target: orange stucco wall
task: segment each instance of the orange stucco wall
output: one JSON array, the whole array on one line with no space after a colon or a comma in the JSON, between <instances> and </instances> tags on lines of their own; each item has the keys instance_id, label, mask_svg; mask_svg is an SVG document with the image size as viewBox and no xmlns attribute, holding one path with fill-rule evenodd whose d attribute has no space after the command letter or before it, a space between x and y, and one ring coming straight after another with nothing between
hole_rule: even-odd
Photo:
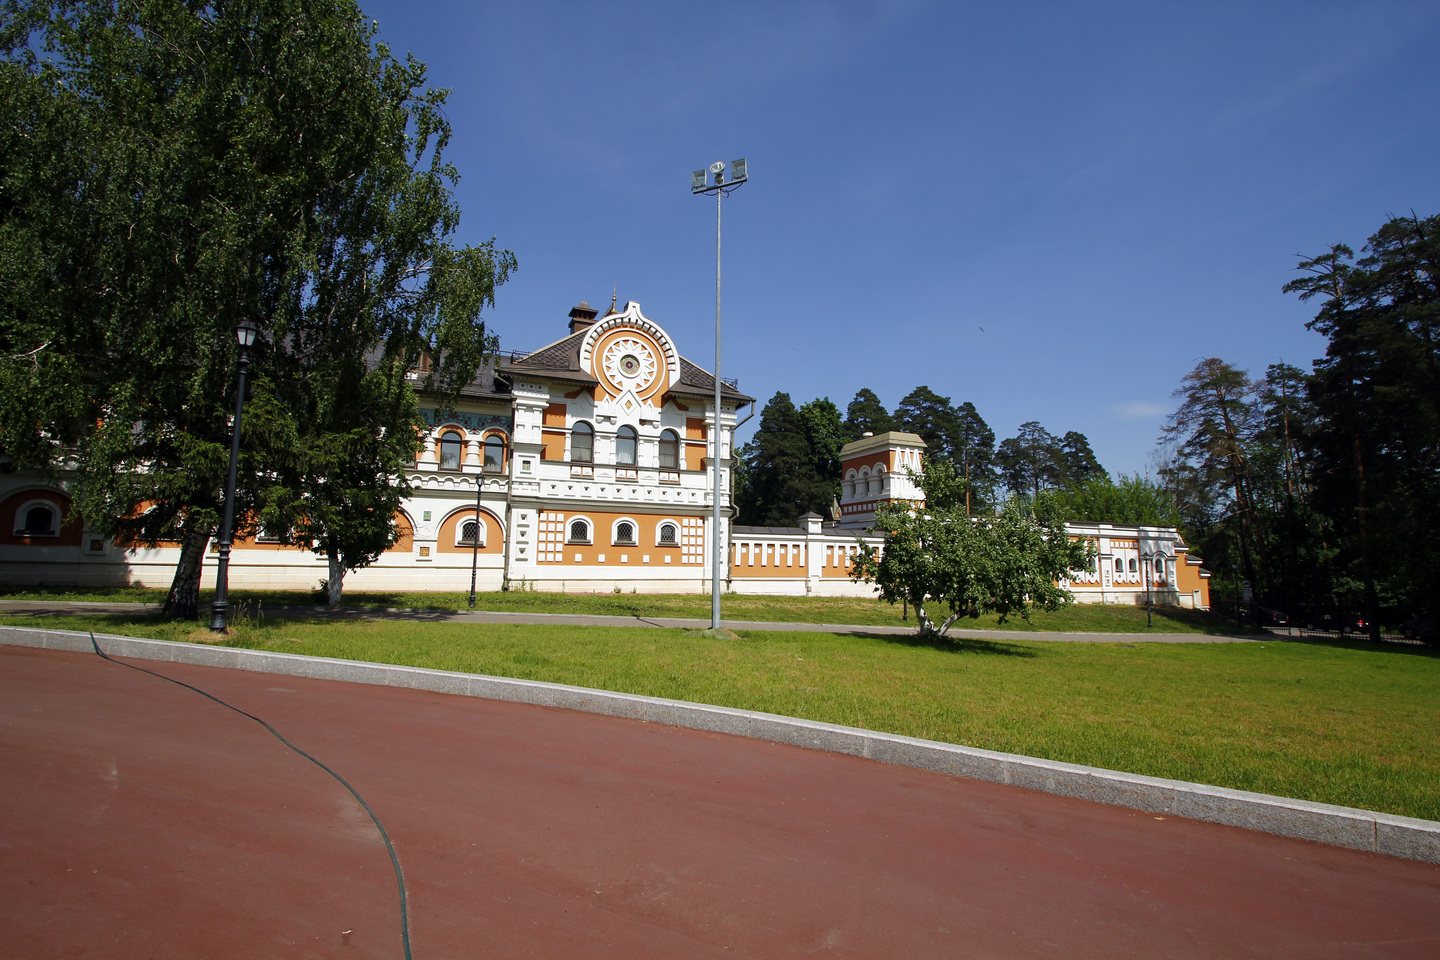
<instances>
[{"instance_id":1,"label":"orange stucco wall","mask_svg":"<svg viewBox=\"0 0 1440 960\"><path fill-rule=\"evenodd\" d=\"M1200 577L1200 565L1184 554L1177 556L1176 570L1177 587L1182 594L1193 594L1194 590L1200 590L1199 601L1202 606L1208 607L1210 603L1208 579Z\"/></svg>"},{"instance_id":2,"label":"orange stucco wall","mask_svg":"<svg viewBox=\"0 0 1440 960\"><path fill-rule=\"evenodd\" d=\"M473 553L473 546L456 544L455 540L461 523L477 516L474 507L460 510L446 518L442 523L438 534L437 553ZM494 514L482 509L481 518L484 528L483 544L478 551L482 554L501 554L504 548L504 533L503 524Z\"/></svg>"},{"instance_id":3,"label":"orange stucco wall","mask_svg":"<svg viewBox=\"0 0 1440 960\"><path fill-rule=\"evenodd\" d=\"M565 434L561 432L542 430L542 459L559 461L565 458Z\"/></svg>"},{"instance_id":4,"label":"orange stucco wall","mask_svg":"<svg viewBox=\"0 0 1440 960\"><path fill-rule=\"evenodd\" d=\"M648 347L656 365L653 378L647 386L636 394L642 403L656 407L663 404L663 390L669 379L667 371L665 355L659 344L643 332L632 327L621 327L603 334L594 345L592 355L592 375L602 383L596 391L597 398L609 398L619 396L623 391L620 384L612 383L603 367L605 352L618 339L631 339L640 341Z\"/></svg>"},{"instance_id":5,"label":"orange stucco wall","mask_svg":"<svg viewBox=\"0 0 1440 960\"><path fill-rule=\"evenodd\" d=\"M704 560L705 541L703 523L699 518L671 514L655 515L609 511L569 511L547 510L541 512L538 523L536 551L536 561L541 567L588 565L619 566L701 566ZM616 520L628 519L636 524L636 542L634 546L615 545L611 540ZM591 544L567 543L571 521L584 518L591 523ZM674 547L657 545L658 526L667 520L677 526L677 543Z\"/></svg>"}]
</instances>

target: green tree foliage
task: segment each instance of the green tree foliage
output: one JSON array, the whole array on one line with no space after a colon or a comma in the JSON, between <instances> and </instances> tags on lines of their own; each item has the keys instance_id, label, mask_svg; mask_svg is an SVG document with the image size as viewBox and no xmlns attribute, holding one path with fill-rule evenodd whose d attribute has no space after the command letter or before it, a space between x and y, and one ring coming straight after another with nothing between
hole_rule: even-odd
<instances>
[{"instance_id":1,"label":"green tree foliage","mask_svg":"<svg viewBox=\"0 0 1440 960\"><path fill-rule=\"evenodd\" d=\"M1378 622L1381 607L1434 614L1440 609L1440 514L1433 508L1440 493L1440 216L1423 218L1413 215L1389 219L1369 240L1358 261L1344 243L1298 265L1304 276L1285 286L1304 300L1318 299L1320 307L1310 327L1328 337L1327 355L1316 363L1308 394L1318 424L1307 437L1316 509L1332 522L1339 550L1335 560L1337 580L1357 583L1369 620Z\"/></svg>"},{"instance_id":2,"label":"green tree foliage","mask_svg":"<svg viewBox=\"0 0 1440 960\"><path fill-rule=\"evenodd\" d=\"M878 551L863 542L852 569L854 580L877 584L881 598L890 603L907 602L915 611L921 636L944 636L957 619L995 612L1002 622L1014 614L1028 620L1031 607L1053 610L1073 599L1059 584L1070 572L1084 568L1090 561L1090 548L1067 537L1062 519L1051 510L1026 511L1015 501L1008 502L997 516L966 516L959 493L962 486L951 462L942 469L927 472L918 479L927 497L925 505L889 504L877 511L875 530L884 531L884 546Z\"/></svg>"},{"instance_id":3,"label":"green tree foliage","mask_svg":"<svg viewBox=\"0 0 1440 960\"><path fill-rule=\"evenodd\" d=\"M1059 464L1060 484L1062 488L1074 488L1106 475L1093 452L1085 435L1075 431L1067 431L1059 442Z\"/></svg>"},{"instance_id":4,"label":"green tree foliage","mask_svg":"<svg viewBox=\"0 0 1440 960\"><path fill-rule=\"evenodd\" d=\"M867 388L862 388L856 394L847 407L845 421L846 441L860 440L867 431L877 435L895 429L893 418L873 391Z\"/></svg>"},{"instance_id":5,"label":"green tree foliage","mask_svg":"<svg viewBox=\"0 0 1440 960\"><path fill-rule=\"evenodd\" d=\"M453 396L496 344L478 316L515 262L492 244L458 250L449 243L460 217L450 193L457 172L442 156L450 135L441 92L425 88L423 64L393 59L357 6L347 0L188 4L178 0L62 5L14 1L4 43L2 95L18 130L0 162L0 269L17 282L0 294L0 444L15 463L45 467L72 456L79 472L75 507L90 528L148 543L179 539L183 550L168 608L193 616L203 547L216 526L228 453L230 392L235 378L234 327L244 318L260 324L263 336L252 354L257 409L247 417L237 510L242 532L262 515L325 516L324 500L361 499L375 509L328 532L326 542L348 562L375 552L352 546L392 536L383 506L406 492L397 464L413 456L419 411L400 385L423 353L431 359L425 387ZM357 393L378 400L347 407Z\"/></svg>"},{"instance_id":6,"label":"green tree foliage","mask_svg":"<svg viewBox=\"0 0 1440 960\"><path fill-rule=\"evenodd\" d=\"M956 408L956 425L953 454L957 470L964 482L965 509L966 515L988 507L993 499L997 475L995 434L978 412L973 403L967 401Z\"/></svg>"},{"instance_id":7,"label":"green tree foliage","mask_svg":"<svg viewBox=\"0 0 1440 960\"><path fill-rule=\"evenodd\" d=\"M1174 499L1162 485L1141 475L1122 475L1114 480L1103 474L1065 488L1041 493L1041 499L1064 520L1179 527L1181 520Z\"/></svg>"},{"instance_id":8,"label":"green tree foliage","mask_svg":"<svg viewBox=\"0 0 1440 960\"><path fill-rule=\"evenodd\" d=\"M1259 380L1217 358L1202 361L1175 393L1181 404L1163 432L1160 475L1179 512L1182 528L1215 575L1217 594L1241 578L1251 580L1261 601L1294 610L1306 607L1363 613L1376 637L1380 624L1440 613L1440 514L1432 508L1440 492L1440 354L1435 337L1440 316L1440 217L1392 217L1370 239L1359 258L1343 243L1297 265L1302 275L1284 288L1320 305L1310 327L1328 338L1326 353L1309 373L1286 363L1271 364Z\"/></svg>"},{"instance_id":9,"label":"green tree foliage","mask_svg":"<svg viewBox=\"0 0 1440 960\"><path fill-rule=\"evenodd\" d=\"M797 412L804 429L817 475L825 484L828 492L822 505L813 509L825 516L831 503L841 493L841 471L840 450L849 439L848 431L836 405L827 398L819 398L802 405Z\"/></svg>"},{"instance_id":10,"label":"green tree foliage","mask_svg":"<svg viewBox=\"0 0 1440 960\"><path fill-rule=\"evenodd\" d=\"M918 435L926 442L929 456L935 458L954 459L958 434L960 428L956 411L948 397L939 396L928 387L921 385L904 397L894 412L894 421L897 429Z\"/></svg>"},{"instance_id":11,"label":"green tree foliage","mask_svg":"<svg viewBox=\"0 0 1440 960\"><path fill-rule=\"evenodd\" d=\"M1163 437L1173 442L1181 460L1192 474L1194 485L1206 491L1209 508L1217 511L1237 538L1239 563L1245 579L1255 582L1262 563L1258 559L1260 518L1256 510L1250 439L1256 426L1256 413L1252 401L1253 386L1246 372L1216 358L1203 359L1192 372L1186 375L1174 395L1181 401L1163 429Z\"/></svg>"},{"instance_id":12,"label":"green tree foliage","mask_svg":"<svg viewBox=\"0 0 1440 960\"><path fill-rule=\"evenodd\" d=\"M996 458L1004 483L1014 496L1036 499L1042 490L1064 486L1065 470L1061 441L1046 430L1036 421L1030 421L1021 425L1016 437L1008 438L1001 443Z\"/></svg>"},{"instance_id":13,"label":"green tree foliage","mask_svg":"<svg viewBox=\"0 0 1440 960\"><path fill-rule=\"evenodd\" d=\"M762 410L759 426L753 438L741 451L746 462L744 485L737 493L745 498L737 503L740 518L747 524L765 526L792 526L802 514L813 511L824 515L834 494L832 482L823 475L808 436L805 422L787 393L777 392Z\"/></svg>"}]
</instances>

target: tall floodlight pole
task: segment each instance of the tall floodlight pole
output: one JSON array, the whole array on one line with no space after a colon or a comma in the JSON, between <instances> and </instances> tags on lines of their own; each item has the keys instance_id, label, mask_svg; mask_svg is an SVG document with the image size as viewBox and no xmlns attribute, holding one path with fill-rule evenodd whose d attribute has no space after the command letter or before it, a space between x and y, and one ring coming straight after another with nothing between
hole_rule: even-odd
<instances>
[{"instance_id":1,"label":"tall floodlight pole","mask_svg":"<svg viewBox=\"0 0 1440 960\"><path fill-rule=\"evenodd\" d=\"M725 175L726 163L719 161L711 164L708 170L714 182L707 182L706 169L692 172L692 194L715 194L717 200L716 265L716 352L714 374L714 411L712 437L713 501L712 545L712 612L711 629L718 630L721 626L720 569L722 560L721 463L721 412L722 392L721 369L721 199L748 180L747 162L742 158L730 163L731 173L728 181Z\"/></svg>"},{"instance_id":2,"label":"tall floodlight pole","mask_svg":"<svg viewBox=\"0 0 1440 960\"><path fill-rule=\"evenodd\" d=\"M257 326L247 319L237 326L235 333L239 347L238 378L234 419L232 427L232 441L220 540L215 599L212 604L212 618L210 629L218 633L227 633L228 593L228 568L233 539L233 523L239 446L249 349L253 344L259 331Z\"/></svg>"}]
</instances>

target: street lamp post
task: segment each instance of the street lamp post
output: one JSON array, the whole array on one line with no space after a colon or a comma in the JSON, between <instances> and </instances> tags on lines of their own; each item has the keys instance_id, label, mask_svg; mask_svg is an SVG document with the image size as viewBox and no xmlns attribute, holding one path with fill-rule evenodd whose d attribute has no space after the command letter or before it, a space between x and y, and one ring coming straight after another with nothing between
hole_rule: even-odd
<instances>
[{"instance_id":1,"label":"street lamp post","mask_svg":"<svg viewBox=\"0 0 1440 960\"><path fill-rule=\"evenodd\" d=\"M248 364L248 351L255 341L259 328L247 318L236 327L235 334L240 348L235 411L232 429L232 441L221 531L215 598L212 607L211 631L227 633L226 619L228 604L228 567L233 538L234 504L241 430L241 421Z\"/></svg>"},{"instance_id":2,"label":"street lamp post","mask_svg":"<svg viewBox=\"0 0 1440 960\"><path fill-rule=\"evenodd\" d=\"M720 570L722 560L721 471L721 410L722 392L721 369L721 199L748 180L747 163L743 158L730 163L731 175L727 181L725 174L726 164L720 161L711 164L709 169L713 182L707 183L706 169L692 172L692 194L715 194L717 201L716 279L716 354L714 374L714 402L712 463L713 471L712 576L712 610L711 629L721 629Z\"/></svg>"},{"instance_id":3,"label":"street lamp post","mask_svg":"<svg viewBox=\"0 0 1440 960\"><path fill-rule=\"evenodd\" d=\"M1147 601L1147 629L1151 628L1152 622L1151 583L1154 560L1156 555L1153 553L1143 554L1145 569L1146 597Z\"/></svg>"},{"instance_id":4,"label":"street lamp post","mask_svg":"<svg viewBox=\"0 0 1440 960\"><path fill-rule=\"evenodd\" d=\"M476 477L475 534L472 540L472 573L468 604L469 608L473 609L476 604L476 593L478 566L479 532L480 526L481 501L484 479L484 454L482 446L481 463L481 471ZM464 522L462 518L462 531Z\"/></svg>"}]
</instances>

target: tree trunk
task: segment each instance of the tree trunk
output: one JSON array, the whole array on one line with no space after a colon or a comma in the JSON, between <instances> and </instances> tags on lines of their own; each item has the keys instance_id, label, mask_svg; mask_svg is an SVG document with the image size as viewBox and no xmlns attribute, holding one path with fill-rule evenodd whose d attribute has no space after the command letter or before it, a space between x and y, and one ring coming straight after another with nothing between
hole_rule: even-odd
<instances>
[{"instance_id":1,"label":"tree trunk","mask_svg":"<svg viewBox=\"0 0 1440 960\"><path fill-rule=\"evenodd\" d=\"M329 606L335 607L339 606L341 602L343 586L344 568L339 556L333 551L327 551L327 557L329 573L329 578L327 584L327 602Z\"/></svg>"},{"instance_id":2,"label":"tree trunk","mask_svg":"<svg viewBox=\"0 0 1440 960\"><path fill-rule=\"evenodd\" d=\"M177 619L197 619L199 615L199 593L205 550L209 541L211 531L208 525L197 525L192 527L187 525L182 542L182 551L164 607L164 612Z\"/></svg>"},{"instance_id":3,"label":"tree trunk","mask_svg":"<svg viewBox=\"0 0 1440 960\"><path fill-rule=\"evenodd\" d=\"M1363 598L1368 635L1373 642L1380 643L1379 604L1371 563L1370 525L1368 515L1367 492L1361 436L1357 427L1352 430L1353 452L1356 480L1357 521L1359 528L1360 552L1363 586Z\"/></svg>"}]
</instances>

